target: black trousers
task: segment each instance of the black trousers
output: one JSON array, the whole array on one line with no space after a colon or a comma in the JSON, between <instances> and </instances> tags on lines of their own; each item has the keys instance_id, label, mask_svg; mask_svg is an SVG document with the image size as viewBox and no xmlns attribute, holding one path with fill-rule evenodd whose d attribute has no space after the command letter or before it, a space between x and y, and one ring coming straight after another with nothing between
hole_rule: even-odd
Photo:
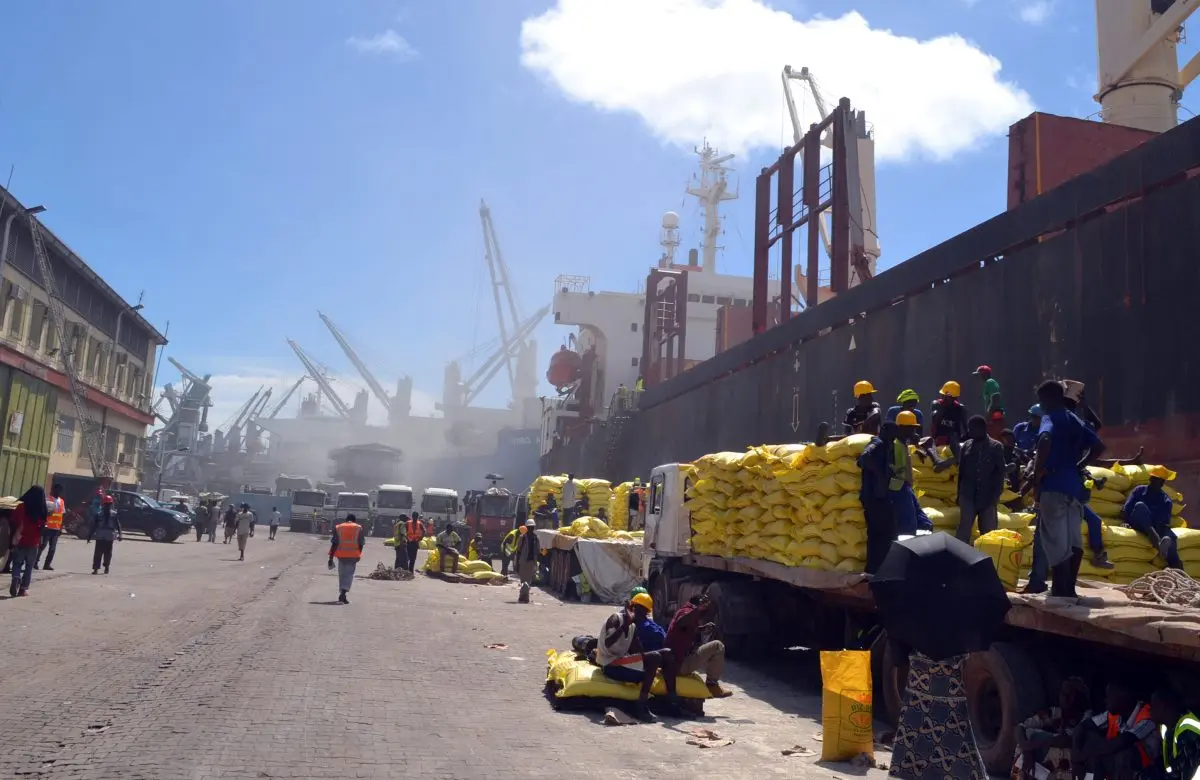
<instances>
[{"instance_id":1,"label":"black trousers","mask_svg":"<svg viewBox=\"0 0 1200 780\"><path fill-rule=\"evenodd\" d=\"M410 541L406 543L407 551L407 568L410 572L414 571L417 555L420 548L420 541Z\"/></svg>"},{"instance_id":2,"label":"black trousers","mask_svg":"<svg viewBox=\"0 0 1200 780\"><path fill-rule=\"evenodd\" d=\"M94 540L93 565L93 571L98 570L102 565L107 570L111 564L114 540L98 540Z\"/></svg>"},{"instance_id":3,"label":"black trousers","mask_svg":"<svg viewBox=\"0 0 1200 780\"><path fill-rule=\"evenodd\" d=\"M892 504L888 497L865 499L863 503L867 534L867 550L866 573L873 574L877 571L897 537L897 525Z\"/></svg>"},{"instance_id":4,"label":"black trousers","mask_svg":"<svg viewBox=\"0 0 1200 780\"><path fill-rule=\"evenodd\" d=\"M408 543L395 546L395 561L394 568L397 570L409 570L408 551Z\"/></svg>"},{"instance_id":5,"label":"black trousers","mask_svg":"<svg viewBox=\"0 0 1200 780\"><path fill-rule=\"evenodd\" d=\"M40 563L40 556L44 550L46 553L45 566L50 568L56 551L58 541L61 534L61 530L47 529L43 529L41 533L41 539L38 552L38 558Z\"/></svg>"},{"instance_id":6,"label":"black trousers","mask_svg":"<svg viewBox=\"0 0 1200 780\"><path fill-rule=\"evenodd\" d=\"M201 541L204 533L204 524L198 521L195 525L196 539L197 542Z\"/></svg>"}]
</instances>

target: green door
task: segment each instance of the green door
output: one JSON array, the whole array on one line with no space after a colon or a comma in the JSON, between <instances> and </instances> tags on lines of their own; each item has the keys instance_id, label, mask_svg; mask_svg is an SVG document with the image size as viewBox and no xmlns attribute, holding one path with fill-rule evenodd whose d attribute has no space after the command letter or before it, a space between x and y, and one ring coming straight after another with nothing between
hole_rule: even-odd
<instances>
[{"instance_id":1,"label":"green door","mask_svg":"<svg viewBox=\"0 0 1200 780\"><path fill-rule=\"evenodd\" d=\"M20 496L32 484L44 485L49 471L49 460L57 425L57 391L49 384L5 365L0 371L0 387L5 389L0 423L4 427L0 433L0 495Z\"/></svg>"}]
</instances>

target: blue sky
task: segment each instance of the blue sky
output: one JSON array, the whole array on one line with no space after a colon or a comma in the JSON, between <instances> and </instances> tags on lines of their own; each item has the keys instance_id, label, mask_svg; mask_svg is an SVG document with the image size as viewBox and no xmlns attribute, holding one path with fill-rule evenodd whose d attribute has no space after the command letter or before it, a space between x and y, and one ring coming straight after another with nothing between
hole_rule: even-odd
<instances>
[{"instance_id":1,"label":"blue sky","mask_svg":"<svg viewBox=\"0 0 1200 780\"><path fill-rule=\"evenodd\" d=\"M404 372L429 396L440 394L444 363L496 335L477 213L481 196L491 205L502 246L526 312L548 302L557 273L590 274L595 289L632 290L657 256L658 219L668 207L681 211L685 248L698 240L697 214L681 192L694 167L691 147L707 129L714 146L736 149L742 199L726 206L724 270L749 273L753 175L775 154L785 133L777 73L786 60L811 66L831 92L858 87L851 99L872 117L879 146L878 207L884 267L895 263L1005 208L1006 126L1027 107L1078 117L1096 112L1094 4L1080 0L777 1L769 5L796 18L767 24L753 0L670 0L676 13L667 29L633 5L610 4L601 22L586 19L587 0L564 0L556 21L554 0L257 0L14 3L5 10L6 75L0 79L0 168L16 167L11 189L26 203L46 203L45 222L129 300L145 291L146 315L162 329L170 320L170 354L197 372L219 374L218 424L263 380L281 383L302 373L283 338L291 336L347 379L358 380L315 314L321 308L344 328L387 386ZM728 80L763 48L754 36L798 35L816 14L837 18L854 9L874 32L854 39L850 24L826 31L829 47L845 32L841 58L822 59L819 48L776 56L767 72ZM546 323L539 331L542 364L567 334ZM977 74L978 49L1001 62L999 74ZM522 24L535 19L523 42L543 55L523 63ZM948 34L966 39L950 46L917 43ZM486 399L501 404L508 394L498 383ZM712 6L726 6L713 34Z\"/></svg>"}]
</instances>

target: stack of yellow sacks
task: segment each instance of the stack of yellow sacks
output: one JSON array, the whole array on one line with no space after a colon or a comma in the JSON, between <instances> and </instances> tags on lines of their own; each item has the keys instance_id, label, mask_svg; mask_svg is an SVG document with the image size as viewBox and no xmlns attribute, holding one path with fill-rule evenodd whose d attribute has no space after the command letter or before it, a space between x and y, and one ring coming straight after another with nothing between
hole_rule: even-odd
<instances>
[{"instance_id":1,"label":"stack of yellow sacks","mask_svg":"<svg viewBox=\"0 0 1200 780\"><path fill-rule=\"evenodd\" d=\"M580 538L609 540L614 541L633 541L640 542L644 536L642 531L631 532L624 530L615 530L602 520L595 517L585 516L574 520L571 524L558 529L559 534Z\"/></svg>"},{"instance_id":2,"label":"stack of yellow sacks","mask_svg":"<svg viewBox=\"0 0 1200 780\"><path fill-rule=\"evenodd\" d=\"M528 501L531 512L540 509L547 503L547 496L552 493L561 507L562 487L566 480L565 476L557 476L541 475L534 480L529 489Z\"/></svg>"},{"instance_id":3,"label":"stack of yellow sacks","mask_svg":"<svg viewBox=\"0 0 1200 780\"><path fill-rule=\"evenodd\" d=\"M704 456L695 462L686 508L691 512L693 533L692 546L696 553L729 557L746 557L829 571L862 572L865 562L865 522L858 496L862 476L856 460L872 437L858 434L820 447L813 445L780 445L755 447L745 453L723 452Z\"/></svg>"},{"instance_id":4,"label":"stack of yellow sacks","mask_svg":"<svg viewBox=\"0 0 1200 780\"><path fill-rule=\"evenodd\" d=\"M534 480L529 489L529 503L531 511L536 511L546 504L548 494L553 494L560 510L562 506L563 486L567 480L567 475L551 476L543 475ZM576 478L578 495L587 497L589 509L593 511L603 508L607 510L612 494L611 483L607 480L591 478Z\"/></svg>"},{"instance_id":5,"label":"stack of yellow sacks","mask_svg":"<svg viewBox=\"0 0 1200 780\"><path fill-rule=\"evenodd\" d=\"M961 516L957 504L957 487L958 467L953 465L941 471L934 471L933 462L917 458L913 448L914 476L914 489L919 497L918 501L933 525L935 532L943 531L952 535L956 534ZM1010 513L1000 511L998 525L999 529L1021 529L1029 526L1032 515L1025 513ZM1005 487L1000 500L1002 505L1018 498L1017 494ZM947 446L938 449L939 458L948 459L953 455ZM972 534L973 539L977 539L979 535L977 527Z\"/></svg>"},{"instance_id":6,"label":"stack of yellow sacks","mask_svg":"<svg viewBox=\"0 0 1200 780\"><path fill-rule=\"evenodd\" d=\"M489 562L481 560L467 560L465 556L460 556L456 573L470 576L474 579L488 582L508 579L503 575L494 571ZM440 550L434 549L429 554L423 567L424 572L434 572L438 571L440 556ZM452 571L452 565L448 560L446 572Z\"/></svg>"},{"instance_id":7,"label":"stack of yellow sacks","mask_svg":"<svg viewBox=\"0 0 1200 780\"><path fill-rule=\"evenodd\" d=\"M1117 465L1112 470L1096 467L1087 467L1093 478L1103 477L1105 481L1103 489L1095 489L1094 483L1089 483L1091 494L1089 505L1106 525L1123 525L1125 521L1121 514L1125 502L1130 492L1137 486L1148 484L1150 477L1149 472L1158 467L1153 465L1131 466ZM1167 484L1163 489L1172 500L1173 527L1186 527L1186 522L1181 518L1185 506L1182 494Z\"/></svg>"},{"instance_id":8,"label":"stack of yellow sacks","mask_svg":"<svg viewBox=\"0 0 1200 780\"><path fill-rule=\"evenodd\" d=\"M616 530L627 530L629 515L629 495L634 483L630 481L619 483L614 489L607 508L610 527Z\"/></svg>"}]
</instances>

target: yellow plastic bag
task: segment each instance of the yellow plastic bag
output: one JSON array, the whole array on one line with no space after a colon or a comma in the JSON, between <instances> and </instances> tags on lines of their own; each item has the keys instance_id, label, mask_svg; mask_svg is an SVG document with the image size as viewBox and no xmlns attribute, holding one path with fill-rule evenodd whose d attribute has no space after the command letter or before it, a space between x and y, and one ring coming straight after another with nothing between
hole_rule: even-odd
<instances>
[{"instance_id":1,"label":"yellow plastic bag","mask_svg":"<svg viewBox=\"0 0 1200 780\"><path fill-rule=\"evenodd\" d=\"M822 677L822 724L823 732L822 761L850 761L862 753L873 759L873 744L872 680L869 651L822 651L820 657Z\"/></svg>"}]
</instances>

